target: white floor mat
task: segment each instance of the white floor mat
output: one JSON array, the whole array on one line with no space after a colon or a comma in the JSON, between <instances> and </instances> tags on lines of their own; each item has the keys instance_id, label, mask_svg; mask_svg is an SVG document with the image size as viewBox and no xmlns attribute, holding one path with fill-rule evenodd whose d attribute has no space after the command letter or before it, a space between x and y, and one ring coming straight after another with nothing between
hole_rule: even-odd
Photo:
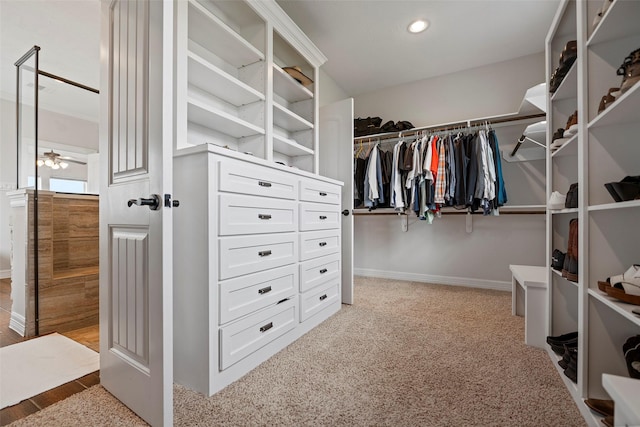
<instances>
[{"instance_id":1,"label":"white floor mat","mask_svg":"<svg viewBox=\"0 0 640 427\"><path fill-rule=\"evenodd\" d=\"M60 334L55 333L20 343L0 348L0 408L4 408L18 403L24 400L95 371L99 370L99 354L92 350Z\"/></svg>"}]
</instances>

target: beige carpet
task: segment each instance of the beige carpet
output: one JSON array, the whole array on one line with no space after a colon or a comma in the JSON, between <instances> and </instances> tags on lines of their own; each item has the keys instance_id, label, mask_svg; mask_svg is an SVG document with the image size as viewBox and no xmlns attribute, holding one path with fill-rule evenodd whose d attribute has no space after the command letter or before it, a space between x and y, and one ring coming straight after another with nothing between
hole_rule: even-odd
<instances>
[{"instance_id":1,"label":"beige carpet","mask_svg":"<svg viewBox=\"0 0 640 427\"><path fill-rule=\"evenodd\" d=\"M93 372L99 369L99 354L92 350L60 334L55 333L0 348L0 408L14 405L24 400Z\"/></svg>"},{"instance_id":2,"label":"beige carpet","mask_svg":"<svg viewBox=\"0 0 640 427\"><path fill-rule=\"evenodd\" d=\"M212 397L206 398L180 386L175 387L175 425L180 426L496 426L581 426L585 424L545 351L523 345L524 323L522 318L511 316L511 298L510 293L378 279L356 278L356 306L343 306L343 310L243 378ZM121 405L100 386L96 386L13 424L17 426L119 426L145 425L142 421Z\"/></svg>"}]
</instances>

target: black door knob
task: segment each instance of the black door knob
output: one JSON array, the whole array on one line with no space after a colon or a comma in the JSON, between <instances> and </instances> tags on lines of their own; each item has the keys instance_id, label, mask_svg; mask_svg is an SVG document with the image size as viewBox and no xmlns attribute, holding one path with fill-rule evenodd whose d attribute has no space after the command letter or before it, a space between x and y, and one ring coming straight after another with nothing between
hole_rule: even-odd
<instances>
[{"instance_id":1,"label":"black door knob","mask_svg":"<svg viewBox=\"0 0 640 427\"><path fill-rule=\"evenodd\" d=\"M342 215L347 216L349 215L349 210L346 209L342 211Z\"/></svg>"},{"instance_id":2,"label":"black door knob","mask_svg":"<svg viewBox=\"0 0 640 427\"><path fill-rule=\"evenodd\" d=\"M143 206L148 206L150 210L158 210L160 206L160 198L157 194L152 194L150 198L146 198L130 199L127 203L128 207L131 207L132 205Z\"/></svg>"}]
</instances>

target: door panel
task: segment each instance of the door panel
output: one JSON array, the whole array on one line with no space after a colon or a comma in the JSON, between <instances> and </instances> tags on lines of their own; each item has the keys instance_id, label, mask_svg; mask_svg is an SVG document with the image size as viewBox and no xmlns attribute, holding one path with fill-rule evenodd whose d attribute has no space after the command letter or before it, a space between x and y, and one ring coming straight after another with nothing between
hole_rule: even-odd
<instances>
[{"instance_id":1,"label":"door panel","mask_svg":"<svg viewBox=\"0 0 640 427\"><path fill-rule=\"evenodd\" d=\"M342 221L342 303L353 304L353 177L353 99L349 98L320 108L320 145L321 149L319 153L320 174L344 182L344 186L342 190L342 210L348 210L348 216L341 215Z\"/></svg>"},{"instance_id":2,"label":"door panel","mask_svg":"<svg viewBox=\"0 0 640 427\"><path fill-rule=\"evenodd\" d=\"M140 1L102 0L101 62L100 177L100 357L101 383L111 393L151 425L173 425L172 367L172 221L171 208L160 205L153 210L141 205L141 198L154 200L149 195L170 194L172 177L171 78L172 3L163 1Z\"/></svg>"}]
</instances>

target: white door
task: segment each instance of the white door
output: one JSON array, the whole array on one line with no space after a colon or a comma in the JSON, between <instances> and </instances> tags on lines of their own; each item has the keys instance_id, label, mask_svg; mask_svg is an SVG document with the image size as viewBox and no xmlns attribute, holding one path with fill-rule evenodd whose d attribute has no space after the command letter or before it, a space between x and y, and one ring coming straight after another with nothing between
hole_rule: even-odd
<instances>
[{"instance_id":1,"label":"white door","mask_svg":"<svg viewBox=\"0 0 640 427\"><path fill-rule=\"evenodd\" d=\"M342 294L342 302L346 304L353 304L353 178L354 174L353 167L353 99L349 98L320 108L319 174L344 182L342 194Z\"/></svg>"},{"instance_id":2,"label":"white door","mask_svg":"<svg viewBox=\"0 0 640 427\"><path fill-rule=\"evenodd\" d=\"M172 209L164 205L164 194L171 194L172 172L171 46L172 2L151 0L142 1L102 0L100 157L101 162L100 205L100 377L103 386L147 422L154 426L173 425L172 296ZM142 203L145 199L154 201L153 194L160 195L160 205L154 210Z\"/></svg>"}]
</instances>

